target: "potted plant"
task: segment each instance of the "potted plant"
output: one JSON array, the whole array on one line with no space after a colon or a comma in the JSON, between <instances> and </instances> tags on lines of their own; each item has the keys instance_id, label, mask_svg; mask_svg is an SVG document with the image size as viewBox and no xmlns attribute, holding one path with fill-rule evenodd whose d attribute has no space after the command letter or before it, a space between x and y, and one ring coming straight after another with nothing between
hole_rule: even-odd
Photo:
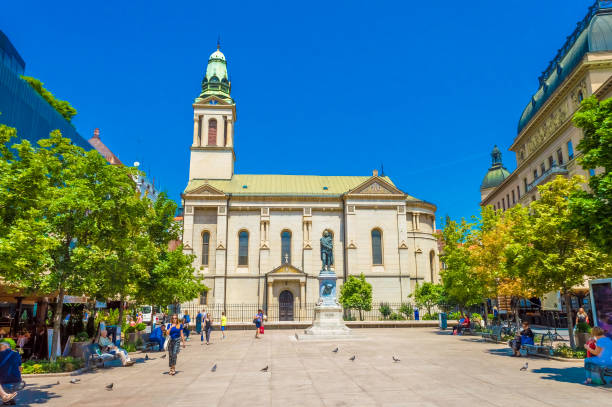
<instances>
[{"instance_id":1,"label":"potted plant","mask_svg":"<svg viewBox=\"0 0 612 407\"><path fill-rule=\"evenodd\" d=\"M575 335L576 345L578 349L582 349L590 337L591 327L585 322L579 322L576 326Z\"/></svg>"},{"instance_id":2,"label":"potted plant","mask_svg":"<svg viewBox=\"0 0 612 407\"><path fill-rule=\"evenodd\" d=\"M70 355L76 358L83 358L85 348L89 345L89 336L87 332L83 331L74 337L72 344Z\"/></svg>"}]
</instances>

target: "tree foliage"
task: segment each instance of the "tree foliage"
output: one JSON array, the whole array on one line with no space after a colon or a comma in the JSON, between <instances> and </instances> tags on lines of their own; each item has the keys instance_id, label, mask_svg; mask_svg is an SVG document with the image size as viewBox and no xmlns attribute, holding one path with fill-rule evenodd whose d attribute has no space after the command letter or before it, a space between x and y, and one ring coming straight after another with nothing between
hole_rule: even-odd
<instances>
[{"instance_id":1,"label":"tree foliage","mask_svg":"<svg viewBox=\"0 0 612 407\"><path fill-rule=\"evenodd\" d=\"M355 309L359 310L361 320L363 320L362 311L370 311L372 306L372 285L365 280L365 276L362 273L359 277L349 276L348 280L344 283L340 291L339 301L345 309Z\"/></svg>"},{"instance_id":2,"label":"tree foliage","mask_svg":"<svg viewBox=\"0 0 612 407\"><path fill-rule=\"evenodd\" d=\"M414 297L415 303L418 308L426 308L428 314L432 314L432 308L437 305L441 304L444 298L444 287L440 284L435 284L428 282L424 282L424 283L417 285L414 292L409 295L410 297Z\"/></svg>"},{"instance_id":3,"label":"tree foliage","mask_svg":"<svg viewBox=\"0 0 612 407\"><path fill-rule=\"evenodd\" d=\"M595 244L608 254L612 254L612 190L612 130L612 98L600 102L593 96L583 101L580 108L573 118L574 124L582 129L583 137L576 148L583 154L577 159L585 170L602 168L603 172L598 171L596 175L591 176L588 181L590 192L579 189L573 192L570 204L572 215L572 224L588 237Z\"/></svg>"},{"instance_id":4,"label":"tree foliage","mask_svg":"<svg viewBox=\"0 0 612 407\"><path fill-rule=\"evenodd\" d=\"M70 123L72 119L77 113L75 108L71 106L69 102L55 98L55 96L43 86L44 84L39 80L35 78L26 76L20 76L24 80L38 93L59 113Z\"/></svg>"}]
</instances>

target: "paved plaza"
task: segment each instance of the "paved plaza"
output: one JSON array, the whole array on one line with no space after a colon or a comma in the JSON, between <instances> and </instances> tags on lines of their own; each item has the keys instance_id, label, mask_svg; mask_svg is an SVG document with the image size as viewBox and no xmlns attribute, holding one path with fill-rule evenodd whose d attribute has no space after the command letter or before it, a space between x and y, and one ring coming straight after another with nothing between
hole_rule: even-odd
<instances>
[{"instance_id":1,"label":"paved plaza","mask_svg":"<svg viewBox=\"0 0 612 407\"><path fill-rule=\"evenodd\" d=\"M508 346L480 342L476 337L454 337L430 328L407 328L403 329L360 329L354 331L364 340L339 342L296 342L293 330L268 330L261 340L254 340L252 331L230 331L227 339L220 341L218 331L213 332L214 344L203 347L195 337L180 354L176 377L167 376L168 358L160 359L161 353L149 353L150 360L144 362L144 354L134 354L140 362L129 368L115 367L81 375L79 384L69 384L70 377L27 378L28 385L18 398L18 405L73 406L280 406L424 406L573 406L588 399L589 404L600 406L612 405L612 386L595 388L581 385L583 371L581 363L530 358L528 372L519 371L527 359L508 357ZM111 391L106 390L104 386L112 382L115 388ZM402 361L394 363L391 355L397 355ZM210 372L213 364L217 364L217 372ZM268 373L259 371L269 365ZM338 345L339 352L331 352ZM348 360L355 354L355 361Z\"/></svg>"}]
</instances>

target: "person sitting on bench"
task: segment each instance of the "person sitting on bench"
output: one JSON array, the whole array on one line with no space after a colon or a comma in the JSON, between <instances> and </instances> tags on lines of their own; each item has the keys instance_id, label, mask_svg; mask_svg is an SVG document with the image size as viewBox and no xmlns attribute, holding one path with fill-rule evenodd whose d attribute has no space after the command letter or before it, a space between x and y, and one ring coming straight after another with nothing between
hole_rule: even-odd
<instances>
[{"instance_id":1,"label":"person sitting on bench","mask_svg":"<svg viewBox=\"0 0 612 407\"><path fill-rule=\"evenodd\" d=\"M463 313L463 311L461 311L461 317L459 321L459 323L454 329L453 335L459 335L461 334L463 329L471 327L470 326L470 320L468 315Z\"/></svg>"},{"instance_id":2,"label":"person sitting on bench","mask_svg":"<svg viewBox=\"0 0 612 407\"><path fill-rule=\"evenodd\" d=\"M522 329L519 334L515 338L514 340L510 341L511 348L513 349L513 356L520 356L520 350L522 345L534 345L534 335L527 321L522 322Z\"/></svg>"},{"instance_id":3,"label":"person sitting on bench","mask_svg":"<svg viewBox=\"0 0 612 407\"><path fill-rule=\"evenodd\" d=\"M21 357L19 353L12 350L11 345L8 341L0 341L0 395L2 402L6 404L13 403L22 382L21 373L22 368L21 363Z\"/></svg>"},{"instance_id":4,"label":"person sitting on bench","mask_svg":"<svg viewBox=\"0 0 612 407\"><path fill-rule=\"evenodd\" d=\"M106 330L101 330L100 334L100 338L98 339L98 343L101 348L103 352L107 352L111 354L118 354L121 360L123 366L132 366L134 363L130 358L127 351L116 346L107 336L108 335Z\"/></svg>"},{"instance_id":5,"label":"person sitting on bench","mask_svg":"<svg viewBox=\"0 0 612 407\"><path fill-rule=\"evenodd\" d=\"M604 379L601 373L601 366L612 366L612 339L604 335L605 331L599 327L593 327L591 331L592 336L596 339L596 349L590 349L588 345L584 345L585 349L595 356L586 358L584 366L586 378L584 384L604 384Z\"/></svg>"},{"instance_id":6,"label":"person sitting on bench","mask_svg":"<svg viewBox=\"0 0 612 407\"><path fill-rule=\"evenodd\" d=\"M149 342L157 343L158 345L158 349L159 351L163 351L164 344L166 332L166 328L164 324L155 328L149 337Z\"/></svg>"}]
</instances>

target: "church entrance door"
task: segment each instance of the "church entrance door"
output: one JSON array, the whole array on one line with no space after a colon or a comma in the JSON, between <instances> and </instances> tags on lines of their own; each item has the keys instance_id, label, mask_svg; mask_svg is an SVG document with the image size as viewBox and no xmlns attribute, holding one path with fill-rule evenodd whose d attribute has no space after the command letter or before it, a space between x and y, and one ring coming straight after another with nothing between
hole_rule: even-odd
<instances>
[{"instance_id":1,"label":"church entrance door","mask_svg":"<svg viewBox=\"0 0 612 407\"><path fill-rule=\"evenodd\" d=\"M280 293L279 298L279 321L293 321L294 319L293 311L294 307L294 296L290 291L286 290Z\"/></svg>"}]
</instances>

